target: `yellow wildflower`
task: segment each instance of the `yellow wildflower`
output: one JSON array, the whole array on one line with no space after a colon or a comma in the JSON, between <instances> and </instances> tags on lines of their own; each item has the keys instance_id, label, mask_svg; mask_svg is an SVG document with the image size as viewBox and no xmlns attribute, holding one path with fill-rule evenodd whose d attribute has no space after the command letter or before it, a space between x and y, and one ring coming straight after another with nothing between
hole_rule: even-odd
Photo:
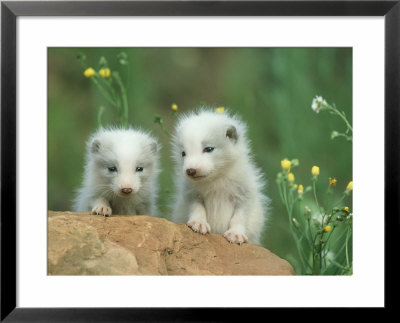
<instances>
[{"instance_id":1,"label":"yellow wildflower","mask_svg":"<svg viewBox=\"0 0 400 323\"><path fill-rule=\"evenodd\" d=\"M288 182L290 182L290 183L294 182L295 178L293 173L289 173L288 176Z\"/></svg>"},{"instance_id":2,"label":"yellow wildflower","mask_svg":"<svg viewBox=\"0 0 400 323\"><path fill-rule=\"evenodd\" d=\"M101 77L105 78L109 78L111 74L111 72L109 68L103 68L99 70L99 75L100 73Z\"/></svg>"},{"instance_id":3,"label":"yellow wildflower","mask_svg":"<svg viewBox=\"0 0 400 323\"><path fill-rule=\"evenodd\" d=\"M303 184L302 186L301 183L298 187L298 194L301 196L303 194L304 190Z\"/></svg>"},{"instance_id":4,"label":"yellow wildflower","mask_svg":"<svg viewBox=\"0 0 400 323\"><path fill-rule=\"evenodd\" d=\"M334 178L329 177L329 187L334 187L337 182L338 181Z\"/></svg>"},{"instance_id":5,"label":"yellow wildflower","mask_svg":"<svg viewBox=\"0 0 400 323\"><path fill-rule=\"evenodd\" d=\"M85 77L89 78L95 75L96 73L94 69L90 67L91 68L87 68L84 72L85 73L83 73Z\"/></svg>"},{"instance_id":6,"label":"yellow wildflower","mask_svg":"<svg viewBox=\"0 0 400 323\"><path fill-rule=\"evenodd\" d=\"M178 109L178 108L177 104L172 104L171 108L173 111L177 111Z\"/></svg>"},{"instance_id":7,"label":"yellow wildflower","mask_svg":"<svg viewBox=\"0 0 400 323\"><path fill-rule=\"evenodd\" d=\"M354 182L350 181L347 186L346 191L352 191L353 187L353 183Z\"/></svg>"},{"instance_id":8,"label":"yellow wildflower","mask_svg":"<svg viewBox=\"0 0 400 323\"><path fill-rule=\"evenodd\" d=\"M282 169L289 172L290 171L291 163L289 160L285 159L281 161L281 165Z\"/></svg>"},{"instance_id":9,"label":"yellow wildflower","mask_svg":"<svg viewBox=\"0 0 400 323\"><path fill-rule=\"evenodd\" d=\"M320 170L318 166L313 166L311 172L313 176L318 176L320 172Z\"/></svg>"},{"instance_id":10,"label":"yellow wildflower","mask_svg":"<svg viewBox=\"0 0 400 323\"><path fill-rule=\"evenodd\" d=\"M332 226L330 225L328 225L324 227L324 232L328 232L332 230Z\"/></svg>"},{"instance_id":11,"label":"yellow wildflower","mask_svg":"<svg viewBox=\"0 0 400 323\"><path fill-rule=\"evenodd\" d=\"M349 212L349 206L348 208L347 206L342 209L347 213Z\"/></svg>"},{"instance_id":12,"label":"yellow wildflower","mask_svg":"<svg viewBox=\"0 0 400 323\"><path fill-rule=\"evenodd\" d=\"M223 107L219 107L215 109L215 112L220 114L223 113L224 113L225 108Z\"/></svg>"}]
</instances>

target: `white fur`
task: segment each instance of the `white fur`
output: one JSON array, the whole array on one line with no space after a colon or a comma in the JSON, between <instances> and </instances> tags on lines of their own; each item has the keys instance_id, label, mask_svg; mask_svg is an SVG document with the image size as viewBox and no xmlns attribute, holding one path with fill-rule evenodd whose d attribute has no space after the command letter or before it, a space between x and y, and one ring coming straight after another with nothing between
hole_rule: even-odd
<instances>
[{"instance_id":1,"label":"white fur","mask_svg":"<svg viewBox=\"0 0 400 323\"><path fill-rule=\"evenodd\" d=\"M114 128L100 128L87 142L86 162L82 187L78 190L74 203L74 211L90 211L94 214L102 214L106 216L113 214L134 215L139 214L156 215L156 210L155 204L157 195L157 176L159 172L158 164L159 158L159 146L156 140L147 133L141 130ZM128 194L121 192L123 188L132 189L132 193ZM116 167L116 171L110 171L109 167ZM137 167L142 167L144 171L137 171Z\"/></svg>"},{"instance_id":2,"label":"white fur","mask_svg":"<svg viewBox=\"0 0 400 323\"><path fill-rule=\"evenodd\" d=\"M174 221L186 223L195 231L204 234L211 232L224 235L227 240L234 243L239 243L247 242L259 244L264 227L268 198L263 194L264 182L261 172L255 165L250 154L249 142L246 136L247 132L246 125L236 116L231 116L226 112L220 114L212 111L202 109L199 113L194 112L184 116L178 121L173 141L173 155L176 165L176 172L175 176L177 189L173 214ZM196 176L202 176L195 178L188 176L185 171L190 168L196 169ZM204 152L204 147L214 147L213 152ZM182 150L187 155L182 157Z\"/></svg>"}]
</instances>

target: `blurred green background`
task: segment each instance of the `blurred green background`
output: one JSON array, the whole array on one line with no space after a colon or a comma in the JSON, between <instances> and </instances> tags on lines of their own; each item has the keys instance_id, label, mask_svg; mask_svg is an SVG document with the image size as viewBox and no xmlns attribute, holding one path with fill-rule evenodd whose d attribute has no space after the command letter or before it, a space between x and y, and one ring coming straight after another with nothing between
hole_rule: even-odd
<instances>
[{"instance_id":1,"label":"blurred green background","mask_svg":"<svg viewBox=\"0 0 400 323\"><path fill-rule=\"evenodd\" d=\"M86 140L97 127L97 112L101 105L107 107L103 116L103 125L114 125L117 121L116 114L91 81L83 76L84 68L77 58L78 52L86 55L88 65L98 70L100 57L106 57L110 70L118 70L127 88L129 105L129 119L132 124L152 131L162 144L159 206L161 216L170 219L168 207L173 190L172 181L172 165L168 138L154 122L155 114L162 116L166 128L172 131L175 119L170 113L172 104L176 103L182 113L204 104L214 107L223 106L240 115L248 125L250 138L256 163L263 171L268 182L265 192L272 200L268 224L263 239L263 246L290 262L297 258L297 252L288 227L288 220L275 183L276 175L281 169L280 160L298 158L301 166L294 170L297 184L310 185L312 165L318 165L321 170L318 183L318 191L325 194L328 184L328 177L334 177L338 180L336 189L338 197L352 178L352 145L342 138L330 139L330 134L334 130L345 132L345 125L338 117L323 111L318 114L311 109L311 101L318 94L347 114L347 118L352 122L352 48L48 48L48 209L61 211L70 210L74 192L79 186L82 178ZM122 51L127 54L128 65L120 65L117 56Z\"/></svg>"}]
</instances>

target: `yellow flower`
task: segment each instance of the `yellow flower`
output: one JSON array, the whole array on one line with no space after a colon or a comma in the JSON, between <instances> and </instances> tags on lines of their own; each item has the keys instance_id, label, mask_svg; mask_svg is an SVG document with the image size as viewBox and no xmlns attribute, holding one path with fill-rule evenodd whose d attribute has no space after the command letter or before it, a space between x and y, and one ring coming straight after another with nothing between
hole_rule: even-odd
<instances>
[{"instance_id":1,"label":"yellow flower","mask_svg":"<svg viewBox=\"0 0 400 323\"><path fill-rule=\"evenodd\" d=\"M313 176L318 176L320 172L320 170L318 166L313 166L311 172Z\"/></svg>"},{"instance_id":2,"label":"yellow flower","mask_svg":"<svg viewBox=\"0 0 400 323\"><path fill-rule=\"evenodd\" d=\"M289 172L290 171L291 163L289 160L285 159L281 161L281 165L282 169Z\"/></svg>"},{"instance_id":3,"label":"yellow flower","mask_svg":"<svg viewBox=\"0 0 400 323\"><path fill-rule=\"evenodd\" d=\"M295 178L293 173L289 173L288 176L288 182L290 182L290 183L294 182Z\"/></svg>"},{"instance_id":4,"label":"yellow flower","mask_svg":"<svg viewBox=\"0 0 400 323\"><path fill-rule=\"evenodd\" d=\"M111 74L111 72L109 68L103 68L99 70L99 75L100 73L101 77L105 78L109 78Z\"/></svg>"},{"instance_id":5,"label":"yellow flower","mask_svg":"<svg viewBox=\"0 0 400 323\"><path fill-rule=\"evenodd\" d=\"M353 183L354 182L350 181L347 186L346 191L352 191L353 187Z\"/></svg>"},{"instance_id":6,"label":"yellow flower","mask_svg":"<svg viewBox=\"0 0 400 323\"><path fill-rule=\"evenodd\" d=\"M337 182L338 181L334 178L329 177L329 187L334 187Z\"/></svg>"},{"instance_id":7,"label":"yellow flower","mask_svg":"<svg viewBox=\"0 0 400 323\"><path fill-rule=\"evenodd\" d=\"M173 104L172 103L171 108L173 111L177 111L178 109L178 108L177 104Z\"/></svg>"},{"instance_id":8,"label":"yellow flower","mask_svg":"<svg viewBox=\"0 0 400 323\"><path fill-rule=\"evenodd\" d=\"M85 77L89 78L95 75L96 73L94 69L90 67L91 68L87 68L84 72L85 73L83 73Z\"/></svg>"},{"instance_id":9,"label":"yellow flower","mask_svg":"<svg viewBox=\"0 0 400 323\"><path fill-rule=\"evenodd\" d=\"M301 196L303 194L304 190L303 184L302 186L301 183L298 187L298 194Z\"/></svg>"},{"instance_id":10,"label":"yellow flower","mask_svg":"<svg viewBox=\"0 0 400 323\"><path fill-rule=\"evenodd\" d=\"M215 112L220 114L223 113L224 113L225 108L223 107L219 107L215 109Z\"/></svg>"},{"instance_id":11,"label":"yellow flower","mask_svg":"<svg viewBox=\"0 0 400 323\"><path fill-rule=\"evenodd\" d=\"M347 206L342 209L347 213L349 212L349 206L348 208Z\"/></svg>"},{"instance_id":12,"label":"yellow flower","mask_svg":"<svg viewBox=\"0 0 400 323\"><path fill-rule=\"evenodd\" d=\"M329 225L328 225L324 227L324 232L328 232L332 230L332 227Z\"/></svg>"}]
</instances>

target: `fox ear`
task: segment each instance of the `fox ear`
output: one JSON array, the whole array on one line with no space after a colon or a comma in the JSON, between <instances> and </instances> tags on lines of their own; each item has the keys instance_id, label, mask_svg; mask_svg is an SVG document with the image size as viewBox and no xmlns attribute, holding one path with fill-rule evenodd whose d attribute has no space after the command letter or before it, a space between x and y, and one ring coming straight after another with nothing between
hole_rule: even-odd
<instances>
[{"instance_id":1,"label":"fox ear","mask_svg":"<svg viewBox=\"0 0 400 323\"><path fill-rule=\"evenodd\" d=\"M157 142L155 142L155 141L151 143L150 146L151 152L155 154L159 151L160 148Z\"/></svg>"},{"instance_id":2,"label":"fox ear","mask_svg":"<svg viewBox=\"0 0 400 323\"><path fill-rule=\"evenodd\" d=\"M227 137L235 143L236 143L236 142L238 138L237 132L235 127L233 125L229 127L226 132L226 137Z\"/></svg>"},{"instance_id":3,"label":"fox ear","mask_svg":"<svg viewBox=\"0 0 400 323\"><path fill-rule=\"evenodd\" d=\"M96 153L100 151L101 145L99 140L97 139L93 140L93 141L91 145L91 149L90 147L92 153Z\"/></svg>"}]
</instances>

